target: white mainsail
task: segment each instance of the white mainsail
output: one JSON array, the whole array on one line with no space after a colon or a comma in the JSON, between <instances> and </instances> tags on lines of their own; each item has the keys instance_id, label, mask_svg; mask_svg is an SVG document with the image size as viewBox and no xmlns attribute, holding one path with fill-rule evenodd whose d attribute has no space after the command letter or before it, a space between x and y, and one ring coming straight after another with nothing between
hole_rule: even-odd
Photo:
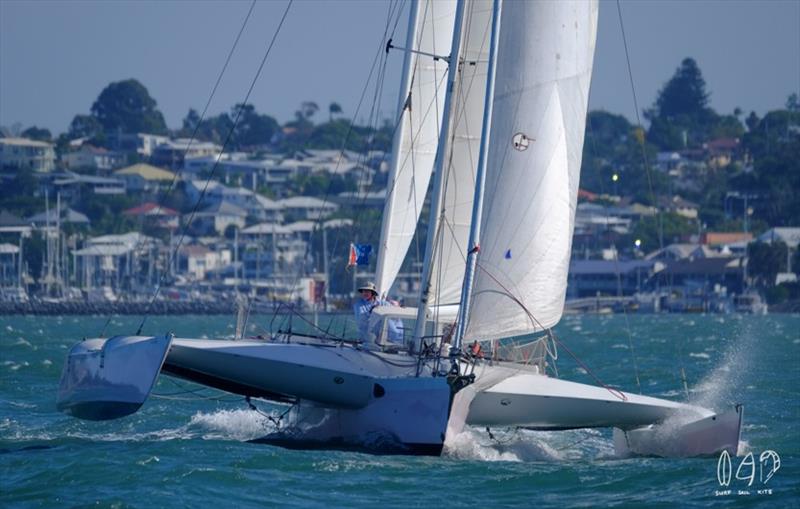
<instances>
[{"instance_id":1,"label":"white mainsail","mask_svg":"<svg viewBox=\"0 0 800 509\"><path fill-rule=\"evenodd\" d=\"M382 294L389 292L411 243L423 205L435 158L446 87L447 62L430 56L417 54L416 51L435 55L446 55L449 50L454 28L455 0L422 0L412 2L407 44L408 50L404 64L404 75L399 99L400 123L393 141L392 155L376 272L377 287Z\"/></svg>"},{"instance_id":2,"label":"white mainsail","mask_svg":"<svg viewBox=\"0 0 800 509\"><path fill-rule=\"evenodd\" d=\"M562 315L566 289L595 40L598 8L596 2L579 0L551 2L505 2L503 7L485 193L485 203L481 224L481 239L466 335L467 340L515 336L542 330L556 324Z\"/></svg>"},{"instance_id":3,"label":"white mainsail","mask_svg":"<svg viewBox=\"0 0 800 509\"><path fill-rule=\"evenodd\" d=\"M486 87L487 66L489 57L492 8L492 0L476 0L469 3L464 18L461 51L462 65L453 95L453 122L450 134L448 155L444 165L442 208L440 218L431 275L430 305L446 305L459 303L465 268L465 262L475 187L475 173L477 165Z\"/></svg>"}]
</instances>

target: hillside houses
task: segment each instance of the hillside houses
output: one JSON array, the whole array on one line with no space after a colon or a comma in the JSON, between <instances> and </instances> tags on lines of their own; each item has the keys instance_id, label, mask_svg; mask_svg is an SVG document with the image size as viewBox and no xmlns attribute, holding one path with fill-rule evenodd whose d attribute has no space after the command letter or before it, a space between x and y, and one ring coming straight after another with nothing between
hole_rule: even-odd
<instances>
[{"instance_id":1,"label":"hillside houses","mask_svg":"<svg viewBox=\"0 0 800 509\"><path fill-rule=\"evenodd\" d=\"M238 152L224 152L218 143L142 133L107 133L105 148L94 146L98 139L59 140L60 158L56 159L53 144L3 138L2 184L12 180L20 169L33 170L36 204L14 213L0 212L0 244L4 245L4 281L40 281L51 265L60 269L65 283L83 289L107 287L119 295L144 294L163 278L163 285L213 291L257 291L292 296L285 291L296 278L325 279L322 268L328 266L334 293L347 294L354 278L371 277L376 253L367 267L344 271L349 242L370 243L375 247L388 187L387 164L392 155L378 151L363 154L345 150L293 149L285 154L272 152L279 145L237 146ZM689 149L658 153L650 162L669 187L653 197L632 194L621 183L636 182L610 162L609 175L620 173L622 181L580 190L576 211L568 294L571 299L629 296L643 292L694 295L698 290L721 294L742 292L754 279L747 274L747 248L754 238L751 233L708 231L700 204L708 201L699 193L702 177L734 163L739 168L747 159L738 139L719 138ZM789 273L800 236L791 229L777 229L758 236L759 243L783 242L789 245ZM18 262L27 245L63 259L57 262L49 260L34 268ZM407 265L395 291L413 297L418 287L418 270ZM682 229L676 232L656 232L661 213ZM746 211L747 204L726 199L720 208L733 204ZM8 159L6 147L16 148L18 159ZM14 270L29 274L26 279L8 275ZM733 220L721 228L739 228ZM791 281L788 273L780 274L781 281ZM765 225L750 228L762 233Z\"/></svg>"}]
</instances>

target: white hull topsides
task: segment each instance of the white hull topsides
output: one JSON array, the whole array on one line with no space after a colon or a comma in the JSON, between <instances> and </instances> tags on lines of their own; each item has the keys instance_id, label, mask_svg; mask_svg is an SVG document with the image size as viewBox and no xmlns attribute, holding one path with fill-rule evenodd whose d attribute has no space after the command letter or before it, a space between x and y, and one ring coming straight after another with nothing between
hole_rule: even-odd
<instances>
[{"instance_id":1,"label":"white hull topsides","mask_svg":"<svg viewBox=\"0 0 800 509\"><path fill-rule=\"evenodd\" d=\"M325 341L283 342L243 340L211 340L137 336L90 340L75 345L66 363L59 394L59 409L81 418L96 420L116 418L136 411L145 402L159 371L240 395L297 404L298 420L284 432L267 440L283 446L310 447L336 447L373 442L398 445L399 452L439 453L447 437L459 432L464 424L485 427L522 427L540 430L611 427L626 431L624 453L685 455L712 454L724 449L735 455L738 443L740 418L724 417L725 424L717 426L715 413L699 407L556 379L523 365L478 361L474 366L475 382L453 396L446 376L434 376L431 366L404 352L388 353ZM681 421L667 440L673 444L669 448L652 444L666 439L657 433L660 424ZM702 429L689 435L690 445L674 445L687 423Z\"/></svg>"}]
</instances>

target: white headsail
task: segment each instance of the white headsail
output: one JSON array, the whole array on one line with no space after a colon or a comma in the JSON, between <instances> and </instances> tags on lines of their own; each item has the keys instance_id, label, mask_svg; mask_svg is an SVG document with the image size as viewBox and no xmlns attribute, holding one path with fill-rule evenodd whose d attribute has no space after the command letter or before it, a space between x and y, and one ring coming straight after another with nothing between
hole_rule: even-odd
<instances>
[{"instance_id":1,"label":"white headsail","mask_svg":"<svg viewBox=\"0 0 800 509\"><path fill-rule=\"evenodd\" d=\"M585 123L596 34L598 8L596 1L561 1L554 2L504 2L497 60L497 69L480 244L466 336L468 340L522 335L553 326L559 321L563 311L579 180Z\"/></svg>"},{"instance_id":2,"label":"white headsail","mask_svg":"<svg viewBox=\"0 0 800 509\"><path fill-rule=\"evenodd\" d=\"M389 291L399 271L414 234L425 197L433 167L444 103L447 69L447 61L409 51L406 55L399 103L400 121L393 143L392 155L376 272L377 285L381 294ZM455 0L421 0L412 3L407 45L408 49L434 55L448 55L454 28Z\"/></svg>"},{"instance_id":3,"label":"white headsail","mask_svg":"<svg viewBox=\"0 0 800 509\"><path fill-rule=\"evenodd\" d=\"M467 6L464 21L461 53L462 67L452 96L453 120L450 136L449 153L444 165L443 196L442 207L431 275L430 305L458 304L460 297L465 268L465 262L475 187L475 175L478 159L485 94L492 10L492 2L488 0L474 0Z\"/></svg>"}]
</instances>

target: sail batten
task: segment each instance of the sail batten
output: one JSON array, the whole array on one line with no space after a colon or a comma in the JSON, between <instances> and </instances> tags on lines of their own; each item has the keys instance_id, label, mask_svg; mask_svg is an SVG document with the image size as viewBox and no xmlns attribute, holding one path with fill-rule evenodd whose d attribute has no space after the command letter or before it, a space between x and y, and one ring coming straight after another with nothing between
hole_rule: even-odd
<instances>
[{"instance_id":1,"label":"sail batten","mask_svg":"<svg viewBox=\"0 0 800 509\"><path fill-rule=\"evenodd\" d=\"M559 321L563 311L579 180L584 131L597 21L597 3L580 0L552 2L506 2L503 9L492 120L492 126L480 243L466 334L468 340L525 335L551 327Z\"/></svg>"}]
</instances>

